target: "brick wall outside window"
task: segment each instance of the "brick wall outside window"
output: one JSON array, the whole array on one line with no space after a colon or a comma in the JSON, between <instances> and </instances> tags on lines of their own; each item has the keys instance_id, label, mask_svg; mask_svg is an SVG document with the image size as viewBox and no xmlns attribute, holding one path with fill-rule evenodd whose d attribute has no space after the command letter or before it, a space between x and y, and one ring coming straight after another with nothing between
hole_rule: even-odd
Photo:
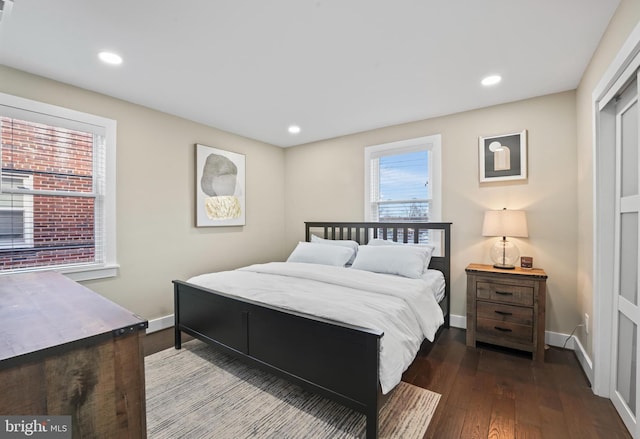
<instances>
[{"instance_id":1,"label":"brick wall outside window","mask_svg":"<svg viewBox=\"0 0 640 439\"><path fill-rule=\"evenodd\" d=\"M5 118L0 118L2 125L2 175L32 176L32 190L79 192L91 194L93 189L93 134ZM94 197L44 195L34 194L32 198L32 212L26 213L27 220L32 222L33 246L9 249L4 245L0 252L0 270L95 261ZM11 198L3 189L3 201Z\"/></svg>"}]
</instances>

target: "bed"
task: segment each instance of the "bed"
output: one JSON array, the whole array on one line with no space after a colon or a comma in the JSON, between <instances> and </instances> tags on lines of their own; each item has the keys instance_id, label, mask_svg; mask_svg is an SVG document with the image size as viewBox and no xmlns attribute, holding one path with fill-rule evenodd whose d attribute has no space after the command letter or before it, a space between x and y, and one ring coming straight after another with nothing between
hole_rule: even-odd
<instances>
[{"instance_id":1,"label":"bed","mask_svg":"<svg viewBox=\"0 0 640 439\"><path fill-rule=\"evenodd\" d=\"M315 315L286 307L266 303L251 296L242 297L222 290L232 290L234 277L230 277L225 288L216 289L196 284L201 283L197 277L187 281L174 280L175 320L175 348L181 349L182 332L234 355L256 366L264 368L299 385L362 413L366 416L366 434L369 439L376 438L378 433L378 409L384 399L382 384L380 359L385 350L381 350L384 332L373 325L360 325L337 320L333 315ZM441 328L449 327L450 287L450 223L305 222L305 243L316 241L354 241L369 248L380 241L413 244L418 248L426 239L438 248L429 261L429 269L439 271L444 278L443 296L437 304L443 315ZM305 271L305 264L292 263L286 266ZM344 268L327 267L328 271L345 272ZM252 266L243 268L254 276ZM358 262L349 261L355 265L347 270L354 271ZM266 264L266 270L271 270L272 265Z\"/></svg>"}]
</instances>

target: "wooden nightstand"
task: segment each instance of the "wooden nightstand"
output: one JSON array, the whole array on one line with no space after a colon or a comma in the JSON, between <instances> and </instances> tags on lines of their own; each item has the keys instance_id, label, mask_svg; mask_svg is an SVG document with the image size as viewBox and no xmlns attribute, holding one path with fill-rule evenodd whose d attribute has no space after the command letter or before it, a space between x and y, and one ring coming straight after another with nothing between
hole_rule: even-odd
<instances>
[{"instance_id":1,"label":"wooden nightstand","mask_svg":"<svg viewBox=\"0 0 640 439\"><path fill-rule=\"evenodd\" d=\"M475 346L478 341L531 352L533 360L544 361L545 325L546 273L540 268L525 270L518 267L512 270L497 269L490 265L471 264L466 268L467 278L467 319L466 340L467 346Z\"/></svg>"}]
</instances>

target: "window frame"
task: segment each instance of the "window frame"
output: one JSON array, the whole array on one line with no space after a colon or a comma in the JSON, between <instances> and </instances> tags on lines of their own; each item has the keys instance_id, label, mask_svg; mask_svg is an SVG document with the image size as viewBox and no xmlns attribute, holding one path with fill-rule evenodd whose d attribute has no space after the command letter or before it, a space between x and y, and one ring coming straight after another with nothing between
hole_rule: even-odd
<instances>
[{"instance_id":1,"label":"window frame","mask_svg":"<svg viewBox=\"0 0 640 439\"><path fill-rule=\"evenodd\" d=\"M33 196L30 194L22 194L22 207L2 207L0 202L0 212L4 212L23 211L23 236L20 243L16 244L17 239L13 238L5 239L0 236L0 249L17 248L32 248L34 245L34 239L33 222L27 221L28 213L33 218ZM4 179L21 179L25 184L28 189L33 189L33 176L14 172L0 172L0 189L4 186ZM0 197L8 192L1 190Z\"/></svg>"},{"instance_id":2,"label":"window frame","mask_svg":"<svg viewBox=\"0 0 640 439\"><path fill-rule=\"evenodd\" d=\"M6 274L30 271L54 270L60 272L77 281L115 277L119 267L116 261L116 144L117 123L115 120L54 105L6 94L0 92L0 115L72 129L86 130L87 125L93 127L92 132L101 134L104 138L104 172L105 183L104 194L96 198L95 209L102 209L102 215L96 215L96 221L102 216L102 224L96 227L96 231L102 230L102 262L98 262L63 266L31 267L5 271ZM94 158L94 169L98 165Z\"/></svg>"},{"instance_id":3,"label":"window frame","mask_svg":"<svg viewBox=\"0 0 640 439\"><path fill-rule=\"evenodd\" d=\"M388 143L369 146L365 147L364 152L364 221L378 221L372 217L372 201L371 184L373 179L371 161L379 157L421 151L428 151L428 192L430 204L429 217L429 222L439 222L441 219L442 193L441 174L441 134L432 135Z\"/></svg>"}]
</instances>

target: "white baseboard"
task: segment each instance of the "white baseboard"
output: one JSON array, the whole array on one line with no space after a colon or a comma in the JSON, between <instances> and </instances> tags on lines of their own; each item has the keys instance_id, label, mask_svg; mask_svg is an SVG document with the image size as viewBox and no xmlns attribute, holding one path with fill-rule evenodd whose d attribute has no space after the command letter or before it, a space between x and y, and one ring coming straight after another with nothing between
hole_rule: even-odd
<instances>
[{"instance_id":1,"label":"white baseboard","mask_svg":"<svg viewBox=\"0 0 640 439\"><path fill-rule=\"evenodd\" d=\"M466 316L455 315L451 314L450 317L450 326L462 329L466 329Z\"/></svg>"},{"instance_id":2,"label":"white baseboard","mask_svg":"<svg viewBox=\"0 0 640 439\"><path fill-rule=\"evenodd\" d=\"M561 333L546 331L545 334L545 343L548 345L563 348L574 350L575 344L574 337Z\"/></svg>"},{"instance_id":3,"label":"white baseboard","mask_svg":"<svg viewBox=\"0 0 640 439\"><path fill-rule=\"evenodd\" d=\"M574 335L572 335L567 343L566 348L571 349L575 352L577 358L584 372L592 387L593 387L594 374L592 361L584 348L577 337ZM564 341L568 336L564 334L559 334L564 337Z\"/></svg>"},{"instance_id":4,"label":"white baseboard","mask_svg":"<svg viewBox=\"0 0 640 439\"><path fill-rule=\"evenodd\" d=\"M173 314L162 317L154 319L149 321L148 327L145 334L148 334L172 327L174 326L174 315Z\"/></svg>"}]
</instances>

